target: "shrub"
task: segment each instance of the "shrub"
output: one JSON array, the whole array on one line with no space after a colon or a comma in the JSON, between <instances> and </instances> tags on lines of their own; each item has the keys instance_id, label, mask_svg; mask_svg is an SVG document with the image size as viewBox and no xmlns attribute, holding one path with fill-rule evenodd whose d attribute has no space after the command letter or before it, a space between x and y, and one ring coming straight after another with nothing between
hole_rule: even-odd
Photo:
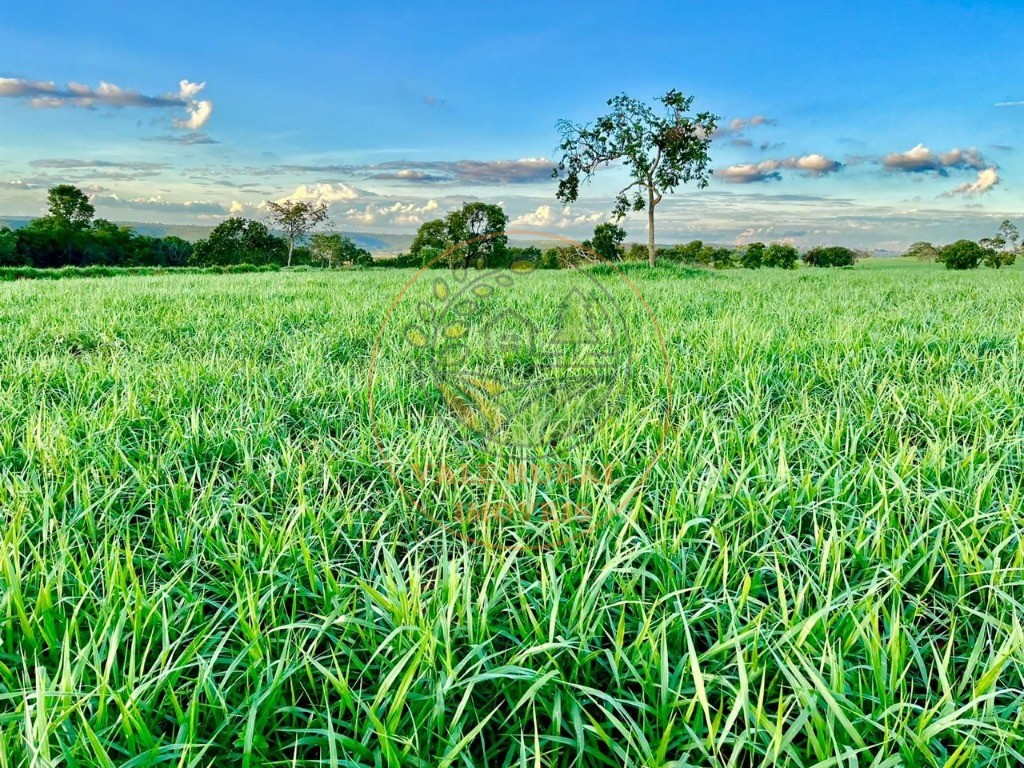
<instances>
[{"instance_id":1,"label":"shrub","mask_svg":"<svg viewBox=\"0 0 1024 768\"><path fill-rule=\"evenodd\" d=\"M805 263L814 267L846 267L853 266L856 260L856 255L854 251L842 246L818 246L805 253L802 258Z\"/></svg>"},{"instance_id":2,"label":"shrub","mask_svg":"<svg viewBox=\"0 0 1024 768\"><path fill-rule=\"evenodd\" d=\"M938 260L944 264L948 270L965 270L978 268L986 256L986 249L977 243L969 240L960 240L943 247L940 251Z\"/></svg>"},{"instance_id":3,"label":"shrub","mask_svg":"<svg viewBox=\"0 0 1024 768\"><path fill-rule=\"evenodd\" d=\"M755 242L747 245L740 260L741 266L748 269L757 269L761 267L765 257L766 247L763 243Z\"/></svg>"},{"instance_id":4,"label":"shrub","mask_svg":"<svg viewBox=\"0 0 1024 768\"><path fill-rule=\"evenodd\" d=\"M799 252L794 246L784 243L773 243L766 249L763 261L764 266L785 269L795 269L799 256Z\"/></svg>"}]
</instances>

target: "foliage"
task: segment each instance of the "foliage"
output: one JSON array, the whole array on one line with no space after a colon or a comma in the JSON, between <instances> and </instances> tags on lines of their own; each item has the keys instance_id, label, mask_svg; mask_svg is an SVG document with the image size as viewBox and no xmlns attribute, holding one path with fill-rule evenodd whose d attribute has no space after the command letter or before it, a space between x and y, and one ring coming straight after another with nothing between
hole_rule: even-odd
<instances>
[{"instance_id":1,"label":"foliage","mask_svg":"<svg viewBox=\"0 0 1024 768\"><path fill-rule=\"evenodd\" d=\"M328 234L316 233L310 240L310 257L311 263L322 265L329 268L345 265L368 266L373 263L373 258L369 251L361 248L350 238L337 233Z\"/></svg>"},{"instance_id":2,"label":"foliage","mask_svg":"<svg viewBox=\"0 0 1024 768\"><path fill-rule=\"evenodd\" d=\"M577 539L541 552L528 548L538 523L498 519L477 544L434 522L403 497L374 446L408 472L430 458L461 461L450 413L411 363L378 368L371 421L365 383L385 312L410 275L382 270L224 277L180 275L2 286L6 340L0 352L0 764L7 766L553 766L1018 766L1024 722L1024 561L1018 505L1024 493L1019 310L1024 281L1016 269L961 278L929 265L899 263L833 276L763 270L679 279L676 267L632 270L659 328L645 315L628 317L633 369L617 399L615 430L599 433L580 460L617 468L622 480L586 501L601 524ZM526 312L551 311L567 275L543 272L526 298ZM478 493L511 503L544 490L494 475ZM662 454L649 422L666 408L672 415ZM396 328L416 319L414 301L396 312ZM670 354L671 371L652 353L661 338Z\"/></svg>"},{"instance_id":3,"label":"foliage","mask_svg":"<svg viewBox=\"0 0 1024 768\"><path fill-rule=\"evenodd\" d=\"M985 258L987 253L986 249L977 243L964 239L945 246L941 249L938 261L942 262L949 270L966 270L978 268Z\"/></svg>"},{"instance_id":4,"label":"foliage","mask_svg":"<svg viewBox=\"0 0 1024 768\"><path fill-rule=\"evenodd\" d=\"M914 258L920 261L934 261L938 260L940 250L928 242L920 241L913 243L903 257Z\"/></svg>"},{"instance_id":5,"label":"foliage","mask_svg":"<svg viewBox=\"0 0 1024 768\"><path fill-rule=\"evenodd\" d=\"M7 228L0 228L0 266L14 266L26 263L25 257L18 252L18 237L14 232Z\"/></svg>"},{"instance_id":6,"label":"foliage","mask_svg":"<svg viewBox=\"0 0 1024 768\"><path fill-rule=\"evenodd\" d=\"M95 209L84 192L75 186L68 184L61 184L50 189L47 195L49 214L60 227L71 229L83 229L90 224L95 214Z\"/></svg>"},{"instance_id":7,"label":"foliage","mask_svg":"<svg viewBox=\"0 0 1024 768\"><path fill-rule=\"evenodd\" d=\"M198 241L193 248L191 264L198 266L214 266L245 262L257 264L284 264L289 257L288 244L282 239L272 234L267 226L262 222L236 217L232 217L217 225L206 239Z\"/></svg>"},{"instance_id":8,"label":"foliage","mask_svg":"<svg viewBox=\"0 0 1024 768\"><path fill-rule=\"evenodd\" d=\"M718 247L716 248L711 248L707 258L707 263L714 268L719 269L735 268L737 262L736 253L733 249L726 247Z\"/></svg>"},{"instance_id":9,"label":"foliage","mask_svg":"<svg viewBox=\"0 0 1024 768\"><path fill-rule=\"evenodd\" d=\"M668 261L688 265L696 265L701 263L702 254L704 253L704 243L698 239L685 244L678 244L665 249L664 256Z\"/></svg>"},{"instance_id":10,"label":"foliage","mask_svg":"<svg viewBox=\"0 0 1024 768\"><path fill-rule=\"evenodd\" d=\"M0 282L9 282L21 280L53 280L81 278L198 274L232 274L258 272L280 271L280 264L258 265L242 263L215 267L163 267L159 266L125 267L97 266L52 268L14 267L0 267Z\"/></svg>"},{"instance_id":11,"label":"foliage","mask_svg":"<svg viewBox=\"0 0 1024 768\"><path fill-rule=\"evenodd\" d=\"M553 174L559 180L556 196L564 204L577 202L581 183L588 182L599 169L615 163L624 166L632 181L616 195L613 214L619 220L631 210L640 211L646 208L648 215L648 257L650 266L654 265L656 256L654 220L656 206L678 186L692 182L702 189L709 183L709 148L719 118L708 112L690 114L693 99L676 90L671 90L658 99L663 108L663 114L641 101L622 94L607 101L611 111L591 124L579 124L566 120L558 121L561 157Z\"/></svg>"},{"instance_id":12,"label":"foliage","mask_svg":"<svg viewBox=\"0 0 1024 768\"><path fill-rule=\"evenodd\" d=\"M801 259L807 264L814 267L846 267L853 266L856 261L856 253L851 249L840 246L819 246L808 250Z\"/></svg>"},{"instance_id":13,"label":"foliage","mask_svg":"<svg viewBox=\"0 0 1024 768\"><path fill-rule=\"evenodd\" d=\"M1020 236L1018 229L1010 220L1003 220L995 237L985 238L979 243L986 251L984 259L986 266L998 269L1004 266L1013 265L1020 250L1018 243Z\"/></svg>"},{"instance_id":14,"label":"foliage","mask_svg":"<svg viewBox=\"0 0 1024 768\"><path fill-rule=\"evenodd\" d=\"M505 233L508 217L500 206L481 202L472 202L450 212L443 219L428 221L421 225L410 249L410 255L425 265L441 254L446 256L446 266L453 268L486 267L507 267L507 237ZM425 259L422 251L428 247L434 255L430 260Z\"/></svg>"},{"instance_id":15,"label":"foliage","mask_svg":"<svg viewBox=\"0 0 1024 768\"><path fill-rule=\"evenodd\" d=\"M766 245L760 242L754 242L747 245L743 251L740 261L741 266L748 269L759 269L764 263L766 252Z\"/></svg>"},{"instance_id":16,"label":"foliage","mask_svg":"<svg viewBox=\"0 0 1024 768\"><path fill-rule=\"evenodd\" d=\"M267 201L266 206L269 218L273 225L284 232L288 245L286 265L291 266L295 245L302 240L317 227L329 220L327 204L310 201L299 201L285 200L280 202Z\"/></svg>"},{"instance_id":17,"label":"foliage","mask_svg":"<svg viewBox=\"0 0 1024 768\"><path fill-rule=\"evenodd\" d=\"M795 246L787 243L771 243L765 252L763 263L764 266L784 269L795 269L799 257L799 252Z\"/></svg>"},{"instance_id":18,"label":"foliage","mask_svg":"<svg viewBox=\"0 0 1024 768\"><path fill-rule=\"evenodd\" d=\"M627 235L625 230L613 222L605 222L595 226L594 233L592 239L583 243L585 247L593 250L598 256L606 261L621 261L624 253L623 243Z\"/></svg>"}]
</instances>

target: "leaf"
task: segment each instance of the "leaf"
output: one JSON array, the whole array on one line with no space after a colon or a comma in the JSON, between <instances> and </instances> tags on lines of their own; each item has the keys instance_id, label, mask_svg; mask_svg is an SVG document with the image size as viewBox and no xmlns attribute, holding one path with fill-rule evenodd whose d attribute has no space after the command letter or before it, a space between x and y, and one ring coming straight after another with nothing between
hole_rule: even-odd
<instances>
[{"instance_id":1,"label":"leaf","mask_svg":"<svg viewBox=\"0 0 1024 768\"><path fill-rule=\"evenodd\" d=\"M443 333L448 339L458 339L465 335L467 331L467 326L457 323L448 326Z\"/></svg>"},{"instance_id":2,"label":"leaf","mask_svg":"<svg viewBox=\"0 0 1024 768\"><path fill-rule=\"evenodd\" d=\"M480 297L484 297L490 295L493 291L492 286L484 285L480 285L473 289L473 293Z\"/></svg>"},{"instance_id":3,"label":"leaf","mask_svg":"<svg viewBox=\"0 0 1024 768\"><path fill-rule=\"evenodd\" d=\"M534 270L535 266L532 261L523 259L514 261L511 265L511 271L517 274L525 274Z\"/></svg>"},{"instance_id":4,"label":"leaf","mask_svg":"<svg viewBox=\"0 0 1024 768\"><path fill-rule=\"evenodd\" d=\"M442 279L437 279L433 285L433 293L437 299L443 301L447 298L449 293L447 283Z\"/></svg>"}]
</instances>

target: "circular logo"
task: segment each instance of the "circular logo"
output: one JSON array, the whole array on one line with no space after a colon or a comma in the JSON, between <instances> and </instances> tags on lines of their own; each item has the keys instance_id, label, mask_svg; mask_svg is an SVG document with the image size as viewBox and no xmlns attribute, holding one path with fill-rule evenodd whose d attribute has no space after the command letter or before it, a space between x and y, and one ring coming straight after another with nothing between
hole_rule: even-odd
<instances>
[{"instance_id":1,"label":"circular logo","mask_svg":"<svg viewBox=\"0 0 1024 768\"><path fill-rule=\"evenodd\" d=\"M659 328L641 295L617 267L575 241L531 232L530 237L555 240L558 246L543 255L536 247L501 268L482 268L483 257L472 260L463 253L487 253L488 238L479 238L450 248L420 270L398 294L387 313L371 358L368 396L374 436L383 459L403 495L424 518L470 540L488 545L536 548L559 544L591 530L618 514L639 492L663 445L668 427L669 360ZM667 392L643 392L637 379L638 368L648 382L653 372Z\"/></svg>"}]
</instances>

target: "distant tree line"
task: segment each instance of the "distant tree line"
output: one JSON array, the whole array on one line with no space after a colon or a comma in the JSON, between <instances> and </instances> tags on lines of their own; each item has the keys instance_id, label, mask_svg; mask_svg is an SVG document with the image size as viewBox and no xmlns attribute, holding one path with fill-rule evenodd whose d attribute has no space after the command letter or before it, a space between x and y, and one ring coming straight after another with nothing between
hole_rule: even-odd
<instances>
[{"instance_id":1,"label":"distant tree line","mask_svg":"<svg viewBox=\"0 0 1024 768\"><path fill-rule=\"evenodd\" d=\"M944 264L947 269L958 270L976 269L983 264L988 267L997 269L1014 264L1018 255L1024 254L1024 245L1021 241L1019 230L1013 222L1007 219L1003 221L995 235L983 238L977 242L964 239L942 246L935 246L927 242L915 242L906 253L906 257L926 261L933 261Z\"/></svg>"},{"instance_id":2,"label":"distant tree line","mask_svg":"<svg viewBox=\"0 0 1024 768\"><path fill-rule=\"evenodd\" d=\"M218 224L205 239L192 243L175 236L153 237L95 216L95 209L84 192L73 185L51 187L47 194L48 213L16 231L0 226L0 267L18 267L40 269L91 267L222 268L237 265L250 265L258 267L304 264L329 267L372 263L371 254L344 235L320 233L308 237L308 245L301 244L315 227L326 221L326 208L319 204L286 201L268 205L269 219L285 233L285 237L277 236L265 222L233 217Z\"/></svg>"}]
</instances>

